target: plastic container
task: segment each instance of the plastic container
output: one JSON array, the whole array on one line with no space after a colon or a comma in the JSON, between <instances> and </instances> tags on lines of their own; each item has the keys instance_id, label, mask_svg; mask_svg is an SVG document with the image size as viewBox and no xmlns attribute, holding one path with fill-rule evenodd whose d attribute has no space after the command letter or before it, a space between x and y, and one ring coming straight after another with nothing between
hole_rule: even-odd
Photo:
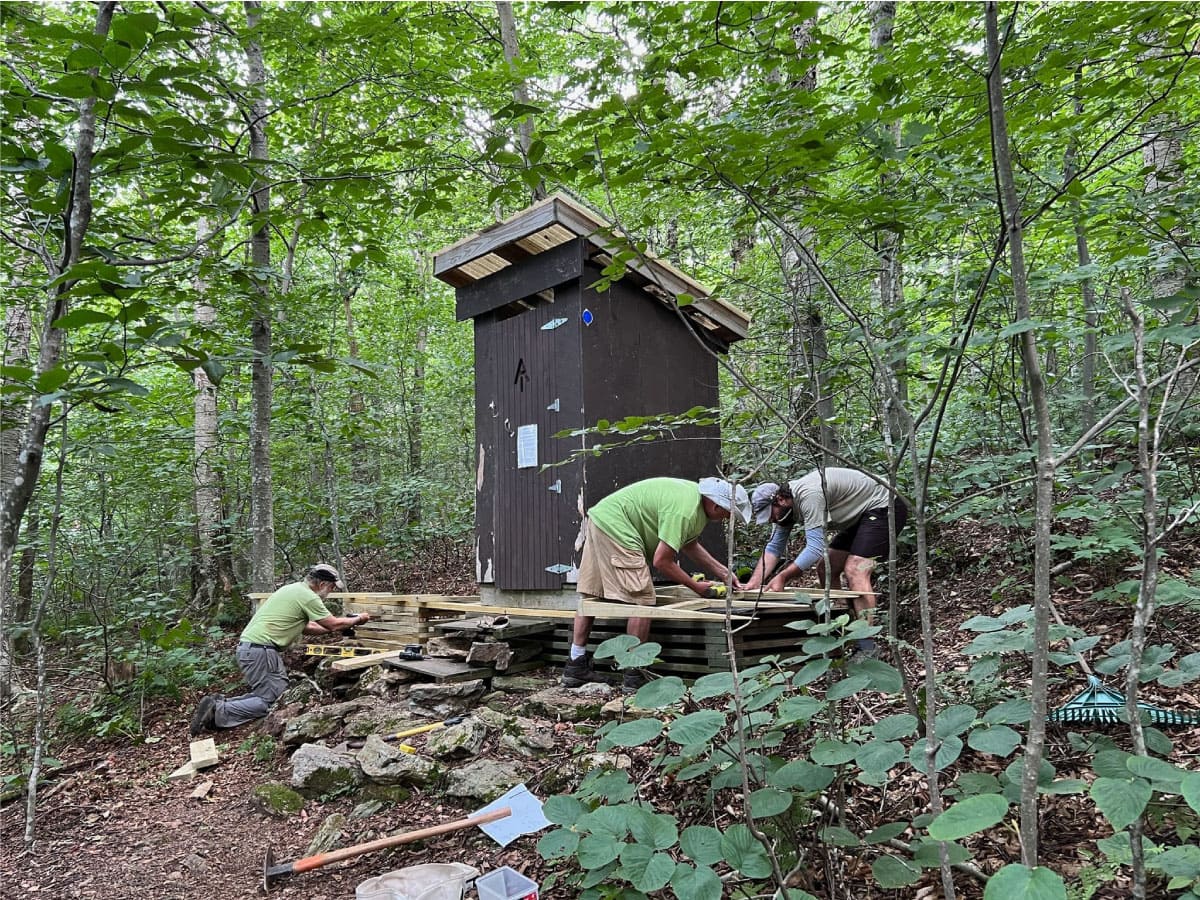
<instances>
[{"instance_id":1,"label":"plastic container","mask_svg":"<svg viewBox=\"0 0 1200 900\"><path fill-rule=\"evenodd\" d=\"M539 884L506 865L476 878L475 885L480 900L538 900Z\"/></svg>"},{"instance_id":2,"label":"plastic container","mask_svg":"<svg viewBox=\"0 0 1200 900\"><path fill-rule=\"evenodd\" d=\"M367 879L356 887L355 900L461 900L467 882L479 874L479 869L460 863L434 863L407 867Z\"/></svg>"}]
</instances>

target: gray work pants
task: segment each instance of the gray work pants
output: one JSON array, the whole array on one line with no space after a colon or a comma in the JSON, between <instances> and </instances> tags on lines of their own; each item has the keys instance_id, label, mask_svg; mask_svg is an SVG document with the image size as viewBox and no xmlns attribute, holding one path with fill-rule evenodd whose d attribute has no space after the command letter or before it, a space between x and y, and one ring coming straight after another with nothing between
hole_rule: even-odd
<instances>
[{"instance_id":1,"label":"gray work pants","mask_svg":"<svg viewBox=\"0 0 1200 900\"><path fill-rule=\"evenodd\" d=\"M287 672L281 654L275 649L254 646L242 641L237 648L237 661L251 692L231 699L220 699L215 708L214 724L219 728L230 728L264 717L288 686Z\"/></svg>"}]
</instances>

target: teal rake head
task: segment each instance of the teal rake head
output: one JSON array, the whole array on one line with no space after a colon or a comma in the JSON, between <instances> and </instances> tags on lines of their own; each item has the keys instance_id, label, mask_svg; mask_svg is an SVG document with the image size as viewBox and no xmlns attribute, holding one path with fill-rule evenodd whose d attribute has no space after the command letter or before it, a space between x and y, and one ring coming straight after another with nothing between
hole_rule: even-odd
<instances>
[{"instance_id":1,"label":"teal rake head","mask_svg":"<svg viewBox=\"0 0 1200 900\"><path fill-rule=\"evenodd\" d=\"M1123 695L1104 686L1095 676L1089 675L1087 688L1061 708L1048 714L1048 720L1067 724L1088 723L1116 724L1126 720L1126 701ZM1138 706L1144 722L1169 725L1187 725L1200 723L1200 715L1180 713L1162 709L1140 702Z\"/></svg>"}]
</instances>

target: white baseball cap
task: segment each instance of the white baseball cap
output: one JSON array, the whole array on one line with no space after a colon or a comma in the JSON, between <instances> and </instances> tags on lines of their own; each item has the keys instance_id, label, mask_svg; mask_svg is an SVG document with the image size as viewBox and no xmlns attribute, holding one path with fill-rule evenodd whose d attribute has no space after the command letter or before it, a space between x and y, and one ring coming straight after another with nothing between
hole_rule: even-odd
<instances>
[{"instance_id":1,"label":"white baseball cap","mask_svg":"<svg viewBox=\"0 0 1200 900\"><path fill-rule=\"evenodd\" d=\"M748 524L750 520L751 506L748 494L741 485L737 485L735 493L731 483L723 479L712 477L702 478L698 483L701 495L734 514L736 514L743 524Z\"/></svg>"}]
</instances>

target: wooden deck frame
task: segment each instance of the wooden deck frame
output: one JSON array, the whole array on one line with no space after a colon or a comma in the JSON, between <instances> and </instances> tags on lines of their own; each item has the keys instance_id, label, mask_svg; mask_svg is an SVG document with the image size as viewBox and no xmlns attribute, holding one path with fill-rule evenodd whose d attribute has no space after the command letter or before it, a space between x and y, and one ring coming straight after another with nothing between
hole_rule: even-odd
<instances>
[{"instance_id":1,"label":"wooden deck frame","mask_svg":"<svg viewBox=\"0 0 1200 900\"><path fill-rule=\"evenodd\" d=\"M349 591L329 594L330 599L342 599L346 613L372 612L373 621L357 628L357 643L379 651L374 654L337 661L335 668L342 670L368 667L399 651L406 645L425 642L439 631L433 626L457 619L479 616L508 616L511 620L572 619L578 614L575 608L557 609L483 604L478 595L397 594ZM657 590L658 604L652 607L597 600L580 600L578 612L601 620L622 621L632 618L646 618L684 623L724 623L726 600L699 598L685 586L667 586ZM780 592L736 592L730 600L731 620L740 624L752 621L756 612L777 614L789 611L811 613L816 602L825 597L825 591L800 589ZM856 591L829 591L829 598L836 608L859 596ZM248 597L257 601L267 598L268 593L251 593Z\"/></svg>"}]
</instances>

